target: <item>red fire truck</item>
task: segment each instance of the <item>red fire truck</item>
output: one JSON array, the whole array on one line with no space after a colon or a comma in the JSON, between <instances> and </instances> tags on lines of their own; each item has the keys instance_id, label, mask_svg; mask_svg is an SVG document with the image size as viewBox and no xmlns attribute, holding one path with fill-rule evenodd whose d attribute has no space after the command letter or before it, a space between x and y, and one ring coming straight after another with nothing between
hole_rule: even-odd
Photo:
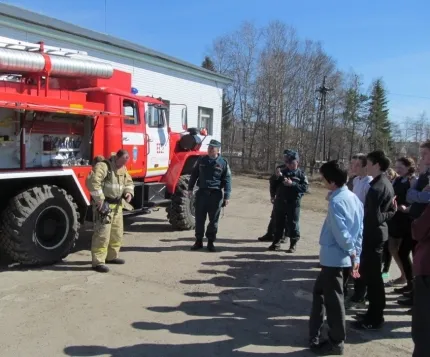
<instances>
[{"instance_id":1,"label":"red fire truck","mask_svg":"<svg viewBox=\"0 0 430 357\"><path fill-rule=\"evenodd\" d=\"M122 147L130 152L128 170L135 182L134 210L126 214L149 213L153 207L166 206L168 220L176 230L194 229L194 198L187 195L187 185L191 169L199 156L205 154L200 150L205 133L194 128L187 129L187 107L182 108L182 133L171 132L166 119L166 107L161 99L139 95L131 85L131 74L113 69L111 64L85 59L85 53L36 44L0 39L0 203L0 248L6 251L15 261L25 264L51 264L67 256L78 239L80 224L91 219L90 195L85 185L85 179L90 171L93 158L98 155L108 158Z\"/></svg>"}]
</instances>

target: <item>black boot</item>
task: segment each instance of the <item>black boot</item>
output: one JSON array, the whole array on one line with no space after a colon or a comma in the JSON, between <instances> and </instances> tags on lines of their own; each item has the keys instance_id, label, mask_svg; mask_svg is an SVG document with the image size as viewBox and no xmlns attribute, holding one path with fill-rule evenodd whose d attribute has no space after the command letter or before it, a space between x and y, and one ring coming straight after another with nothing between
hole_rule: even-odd
<instances>
[{"instance_id":1,"label":"black boot","mask_svg":"<svg viewBox=\"0 0 430 357\"><path fill-rule=\"evenodd\" d=\"M105 265L104 264L101 264L94 266L91 268L97 272L101 273L105 273L109 272L109 268Z\"/></svg>"},{"instance_id":2,"label":"black boot","mask_svg":"<svg viewBox=\"0 0 430 357\"><path fill-rule=\"evenodd\" d=\"M110 260L106 260L106 264L115 264L120 265L125 264L125 260L124 259L117 258Z\"/></svg>"},{"instance_id":3,"label":"black boot","mask_svg":"<svg viewBox=\"0 0 430 357\"><path fill-rule=\"evenodd\" d=\"M294 253L296 250L296 245L297 243L293 241L291 241L289 249L288 248L287 253Z\"/></svg>"},{"instance_id":4,"label":"black boot","mask_svg":"<svg viewBox=\"0 0 430 357\"><path fill-rule=\"evenodd\" d=\"M211 241L209 241L207 247L208 251L211 252L216 252L216 249L213 242Z\"/></svg>"},{"instance_id":5,"label":"black boot","mask_svg":"<svg viewBox=\"0 0 430 357\"><path fill-rule=\"evenodd\" d=\"M258 241L265 242L272 242L273 240L273 235L271 235L267 233L266 234L258 238Z\"/></svg>"},{"instance_id":6,"label":"black boot","mask_svg":"<svg viewBox=\"0 0 430 357\"><path fill-rule=\"evenodd\" d=\"M192 247L191 248L192 251L195 251L203 248L203 242L200 240L196 240L196 241Z\"/></svg>"}]
</instances>

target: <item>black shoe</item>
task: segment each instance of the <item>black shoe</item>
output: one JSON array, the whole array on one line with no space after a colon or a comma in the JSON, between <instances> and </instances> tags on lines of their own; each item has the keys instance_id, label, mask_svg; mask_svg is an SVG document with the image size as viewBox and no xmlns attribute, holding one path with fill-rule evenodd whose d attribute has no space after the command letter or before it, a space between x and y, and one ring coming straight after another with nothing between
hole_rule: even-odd
<instances>
[{"instance_id":1,"label":"black shoe","mask_svg":"<svg viewBox=\"0 0 430 357\"><path fill-rule=\"evenodd\" d=\"M411 290L412 291L407 291L402 294L403 296L407 298L412 298L413 300L413 291Z\"/></svg>"},{"instance_id":2,"label":"black shoe","mask_svg":"<svg viewBox=\"0 0 430 357\"><path fill-rule=\"evenodd\" d=\"M401 299L397 300L397 303L402 306L406 306L410 307L413 306L413 299L411 298L407 298L405 299Z\"/></svg>"},{"instance_id":3,"label":"black shoe","mask_svg":"<svg viewBox=\"0 0 430 357\"><path fill-rule=\"evenodd\" d=\"M285 243L286 241L286 237L283 237L280 241L280 243Z\"/></svg>"},{"instance_id":4,"label":"black shoe","mask_svg":"<svg viewBox=\"0 0 430 357\"><path fill-rule=\"evenodd\" d=\"M325 341L323 342L318 344L318 345L310 347L311 351L320 356L321 356L344 355L344 345L343 343L339 344L334 344L329 341Z\"/></svg>"},{"instance_id":5,"label":"black shoe","mask_svg":"<svg viewBox=\"0 0 430 357\"><path fill-rule=\"evenodd\" d=\"M357 314L353 316L354 319L358 321L362 321L366 319L367 313L365 312L358 312Z\"/></svg>"},{"instance_id":6,"label":"black shoe","mask_svg":"<svg viewBox=\"0 0 430 357\"><path fill-rule=\"evenodd\" d=\"M288 248L287 253L294 253L296 250L296 244L294 243L295 244L291 244L289 250Z\"/></svg>"},{"instance_id":7,"label":"black shoe","mask_svg":"<svg viewBox=\"0 0 430 357\"><path fill-rule=\"evenodd\" d=\"M318 348L320 344L320 342L319 338L313 338L311 339L310 339L309 343L309 347L312 351L314 348Z\"/></svg>"},{"instance_id":8,"label":"black shoe","mask_svg":"<svg viewBox=\"0 0 430 357\"><path fill-rule=\"evenodd\" d=\"M404 294L404 293L412 291L412 287L410 286L406 285L400 288L394 288L394 291L395 293Z\"/></svg>"},{"instance_id":9,"label":"black shoe","mask_svg":"<svg viewBox=\"0 0 430 357\"><path fill-rule=\"evenodd\" d=\"M280 250L280 246L279 245L271 244L273 245L269 246L268 250L271 251L278 251Z\"/></svg>"},{"instance_id":10,"label":"black shoe","mask_svg":"<svg viewBox=\"0 0 430 357\"><path fill-rule=\"evenodd\" d=\"M93 266L92 268L93 270L100 273L107 273L109 272L109 268L105 265L104 264L100 264L96 266Z\"/></svg>"},{"instance_id":11,"label":"black shoe","mask_svg":"<svg viewBox=\"0 0 430 357\"><path fill-rule=\"evenodd\" d=\"M264 236L258 238L258 241L265 242L272 242L274 238L272 235L264 234L266 235L262 235Z\"/></svg>"},{"instance_id":12,"label":"black shoe","mask_svg":"<svg viewBox=\"0 0 430 357\"><path fill-rule=\"evenodd\" d=\"M377 323L366 321L366 319L362 320L360 320L353 322L352 327L353 325L353 328L361 330L378 330L382 328L384 324L384 319L382 319L382 321L378 323Z\"/></svg>"},{"instance_id":13,"label":"black shoe","mask_svg":"<svg viewBox=\"0 0 430 357\"><path fill-rule=\"evenodd\" d=\"M216 249L213 242L209 242L207 246L208 251L211 252L216 252Z\"/></svg>"},{"instance_id":14,"label":"black shoe","mask_svg":"<svg viewBox=\"0 0 430 357\"><path fill-rule=\"evenodd\" d=\"M125 260L124 259L117 258L110 260L106 260L106 264L115 264L120 265L125 264Z\"/></svg>"},{"instance_id":15,"label":"black shoe","mask_svg":"<svg viewBox=\"0 0 430 357\"><path fill-rule=\"evenodd\" d=\"M194 245L191 248L192 251L195 251L203 248L203 243L200 241L196 241Z\"/></svg>"}]
</instances>

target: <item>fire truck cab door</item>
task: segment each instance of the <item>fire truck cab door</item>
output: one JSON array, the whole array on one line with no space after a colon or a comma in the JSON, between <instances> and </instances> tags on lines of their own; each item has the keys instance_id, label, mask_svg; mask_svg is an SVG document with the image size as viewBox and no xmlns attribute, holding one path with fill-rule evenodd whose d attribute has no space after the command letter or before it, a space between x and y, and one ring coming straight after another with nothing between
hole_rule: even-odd
<instances>
[{"instance_id":1,"label":"fire truck cab door","mask_svg":"<svg viewBox=\"0 0 430 357\"><path fill-rule=\"evenodd\" d=\"M128 116L122 120L122 141L123 149L127 150L130 156L130 160L128 161L127 168L129 172L132 176L145 176L146 172L147 157L146 154L146 140L144 132L145 126L143 115L143 106L139 106L139 102L129 99L124 98L122 101L123 115Z\"/></svg>"},{"instance_id":2,"label":"fire truck cab door","mask_svg":"<svg viewBox=\"0 0 430 357\"><path fill-rule=\"evenodd\" d=\"M148 140L147 147L147 172L146 176L150 177L163 175L167 172L169 164L170 146L168 127L166 117L166 110L156 105L145 103L146 140Z\"/></svg>"}]
</instances>

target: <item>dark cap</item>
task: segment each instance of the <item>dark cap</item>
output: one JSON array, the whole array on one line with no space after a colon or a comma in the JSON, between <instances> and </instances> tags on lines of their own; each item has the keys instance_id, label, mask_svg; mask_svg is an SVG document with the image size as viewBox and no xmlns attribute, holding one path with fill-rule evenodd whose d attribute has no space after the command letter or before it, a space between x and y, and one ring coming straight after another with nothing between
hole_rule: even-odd
<instances>
[{"instance_id":1,"label":"dark cap","mask_svg":"<svg viewBox=\"0 0 430 357\"><path fill-rule=\"evenodd\" d=\"M218 141L214 139L212 139L209 143L208 145L214 147L219 148L221 147L221 143Z\"/></svg>"},{"instance_id":2,"label":"dark cap","mask_svg":"<svg viewBox=\"0 0 430 357\"><path fill-rule=\"evenodd\" d=\"M284 158L290 162L296 160L298 161L299 160L299 156L297 152L293 150L286 149L285 151L284 149Z\"/></svg>"}]
</instances>

